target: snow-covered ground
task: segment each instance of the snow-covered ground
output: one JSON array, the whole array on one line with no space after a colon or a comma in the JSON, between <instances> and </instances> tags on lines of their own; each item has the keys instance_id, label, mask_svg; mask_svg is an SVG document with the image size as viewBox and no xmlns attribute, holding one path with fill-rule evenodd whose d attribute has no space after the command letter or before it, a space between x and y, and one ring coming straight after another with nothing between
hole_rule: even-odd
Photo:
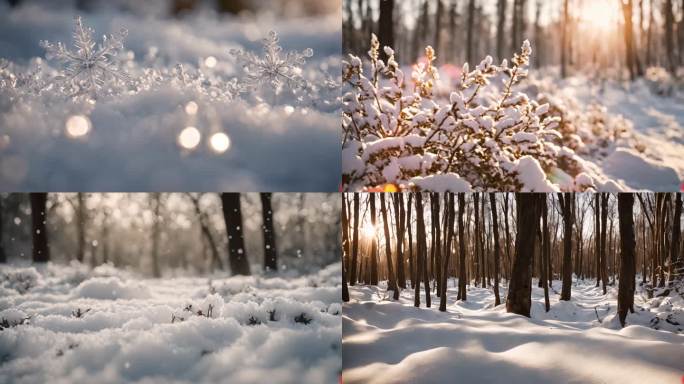
<instances>
[{"instance_id":1,"label":"snow-covered ground","mask_svg":"<svg viewBox=\"0 0 684 384\"><path fill-rule=\"evenodd\" d=\"M614 179L631 189L643 189L657 191L679 191L684 183L684 106L684 95L680 89L681 85L670 79L657 82L646 79L639 79L633 82L620 82L612 80L599 80L586 76L578 75L564 80L553 78L545 78L541 84L554 84L552 93L559 97L570 100L585 110L592 104L599 104L606 108L607 113L615 117L621 116L628 123L627 131L622 135L628 139L616 142L609 152L605 153L599 158L587 157L589 161L594 163L606 176ZM665 86L667 91L660 90Z\"/></svg>"},{"instance_id":2,"label":"snow-covered ground","mask_svg":"<svg viewBox=\"0 0 684 384\"><path fill-rule=\"evenodd\" d=\"M404 289L398 302L391 301L384 282L380 287L362 286L350 287L351 301L343 306L343 377L345 383L444 383L448 382L513 383L679 383L684 372L684 298L677 296L647 300L639 291L635 301L635 313L627 315L627 326L621 330L616 314L617 287L610 287L607 296L589 280L574 282L571 302L558 302L558 294L550 291L551 311L545 313L543 290L533 283L532 319L505 312L505 303L495 308L492 289L469 287L466 302L456 301L456 280L449 280L447 313L438 312L439 298L432 294L432 308L426 310L423 289L420 309L413 307L413 289ZM553 288L560 291L561 281L554 281Z\"/></svg>"},{"instance_id":3,"label":"snow-covered ground","mask_svg":"<svg viewBox=\"0 0 684 384\"><path fill-rule=\"evenodd\" d=\"M107 383L134 382L157 383L182 382L251 383L332 383L337 381L341 370L341 309L340 264L333 264L312 275L286 278L261 276L235 277L143 279L105 264L91 271L83 266L48 266L22 268L5 265L0 270L0 383Z\"/></svg>"},{"instance_id":4,"label":"snow-covered ground","mask_svg":"<svg viewBox=\"0 0 684 384\"><path fill-rule=\"evenodd\" d=\"M28 2L15 9L0 1L0 190L159 191L337 191L340 171L339 138L340 15L334 14L312 17L285 18L266 15L244 18L218 15L206 8L180 18L118 11L115 6L88 13L46 2ZM110 62L127 72L132 81L124 84L109 77L96 93L76 96L60 88L58 76L64 74L65 65L49 57L39 42L61 43L73 50L74 18L82 16L83 25L94 29L93 40L100 45L103 35L115 33L124 27L128 31L121 50ZM297 74L307 82L294 88L285 86L277 93L269 82L248 90L248 76L232 49L264 55L261 42L272 30L278 33L283 58L290 50L313 55L288 69L290 75ZM79 119L75 128L68 123L73 116Z\"/></svg>"}]
</instances>

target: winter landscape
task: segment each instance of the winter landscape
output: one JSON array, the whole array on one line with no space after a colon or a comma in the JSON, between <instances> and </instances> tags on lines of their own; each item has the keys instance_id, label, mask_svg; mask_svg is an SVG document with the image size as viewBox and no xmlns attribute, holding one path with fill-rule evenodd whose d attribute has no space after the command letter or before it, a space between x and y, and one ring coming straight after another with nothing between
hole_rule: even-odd
<instances>
[{"instance_id":1,"label":"winter landscape","mask_svg":"<svg viewBox=\"0 0 684 384\"><path fill-rule=\"evenodd\" d=\"M339 190L339 165L340 1L282 1L275 5L267 1L199 1L195 0L115 1L81 1L13 0L0 2L0 191L230 191L241 192L260 191L327 192Z\"/></svg>"},{"instance_id":2,"label":"winter landscape","mask_svg":"<svg viewBox=\"0 0 684 384\"><path fill-rule=\"evenodd\" d=\"M129 383L193 382L222 383L337 383L341 370L341 269L339 250L339 198L334 195L312 194L20 194L0 195L0 383Z\"/></svg>"},{"instance_id":3,"label":"winter landscape","mask_svg":"<svg viewBox=\"0 0 684 384\"><path fill-rule=\"evenodd\" d=\"M379 194L346 194L343 203L343 378L345 383L433 383L455 382L520 383L678 383L684 374L684 258L682 254L682 194L503 194L499 193L445 194L429 193Z\"/></svg>"},{"instance_id":4,"label":"winter landscape","mask_svg":"<svg viewBox=\"0 0 684 384\"><path fill-rule=\"evenodd\" d=\"M684 175L684 83L682 79L684 64L684 12L680 1L559 0L555 1L493 0L431 0L399 1L345 0L343 4L343 37L346 56L343 65L343 188L348 191L382 191L409 190L465 192L476 190L549 192L568 191L681 191Z\"/></svg>"}]
</instances>

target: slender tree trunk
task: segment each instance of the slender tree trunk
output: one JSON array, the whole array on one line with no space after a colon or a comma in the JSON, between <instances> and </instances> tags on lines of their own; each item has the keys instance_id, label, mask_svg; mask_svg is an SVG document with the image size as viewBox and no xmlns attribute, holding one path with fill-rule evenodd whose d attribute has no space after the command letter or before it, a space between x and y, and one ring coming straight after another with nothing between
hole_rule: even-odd
<instances>
[{"instance_id":1,"label":"slender tree trunk","mask_svg":"<svg viewBox=\"0 0 684 384\"><path fill-rule=\"evenodd\" d=\"M46 262L50 261L50 253L47 230L46 226L47 220L47 193L30 193L31 212L32 220L32 238L33 242L32 255L33 262Z\"/></svg>"},{"instance_id":2,"label":"slender tree trunk","mask_svg":"<svg viewBox=\"0 0 684 384\"><path fill-rule=\"evenodd\" d=\"M394 7L394 0L380 0L379 9L378 39L379 39L381 50L381 56L386 62L387 56L384 51L384 47L394 47L394 19L393 15Z\"/></svg>"},{"instance_id":3,"label":"slender tree trunk","mask_svg":"<svg viewBox=\"0 0 684 384\"><path fill-rule=\"evenodd\" d=\"M490 204L492 215L492 225L494 245L494 283L495 305L496 306L500 305L501 302L499 292L499 267L500 251L499 238L498 223L497 212L496 197L494 193L490 193L489 196L490 200Z\"/></svg>"},{"instance_id":4,"label":"slender tree trunk","mask_svg":"<svg viewBox=\"0 0 684 384\"><path fill-rule=\"evenodd\" d=\"M466 52L467 62L471 65L475 63L475 53L474 46L475 32L474 28L475 10L475 0L469 0L468 6L467 29L467 33Z\"/></svg>"},{"instance_id":5,"label":"slender tree trunk","mask_svg":"<svg viewBox=\"0 0 684 384\"><path fill-rule=\"evenodd\" d=\"M459 206L458 209L458 227L459 249L459 287L457 300L461 300L466 301L466 245L464 237L464 231L465 195L459 192L458 197Z\"/></svg>"},{"instance_id":6,"label":"slender tree trunk","mask_svg":"<svg viewBox=\"0 0 684 384\"><path fill-rule=\"evenodd\" d=\"M569 0L563 0L563 15L561 23L561 46L560 50L561 56L561 77L564 78L568 75L567 69L568 55L568 39L569 31L568 33L569 15Z\"/></svg>"},{"instance_id":7,"label":"slender tree trunk","mask_svg":"<svg viewBox=\"0 0 684 384\"><path fill-rule=\"evenodd\" d=\"M243 227L239 193L221 193L222 208L228 239L228 250L229 262L232 275L251 275L250 268L244 244Z\"/></svg>"},{"instance_id":8,"label":"slender tree trunk","mask_svg":"<svg viewBox=\"0 0 684 384\"><path fill-rule=\"evenodd\" d=\"M264 271L278 271L277 263L277 259L276 236L274 228L273 218L272 203L271 204L272 197L272 193L260 193L261 204L262 208L263 237L264 243Z\"/></svg>"},{"instance_id":9,"label":"slender tree trunk","mask_svg":"<svg viewBox=\"0 0 684 384\"><path fill-rule=\"evenodd\" d=\"M619 225L621 244L621 268L618 292L618 312L620 323L624 328L628 310L633 309L633 305L635 288L635 275L636 271L635 264L635 249L636 245L634 231L633 215L634 195L630 193L619 193L618 198Z\"/></svg>"},{"instance_id":10,"label":"slender tree trunk","mask_svg":"<svg viewBox=\"0 0 684 384\"><path fill-rule=\"evenodd\" d=\"M4 246L3 225L3 220L4 208L3 204L5 198L0 195L0 263L6 263L7 261L6 254Z\"/></svg>"},{"instance_id":11,"label":"slender tree trunk","mask_svg":"<svg viewBox=\"0 0 684 384\"><path fill-rule=\"evenodd\" d=\"M378 286L379 280L378 255L378 248L377 237L375 233L374 233L371 240L371 246L370 261L371 265L370 270L370 284ZM368 194L370 201L370 208L371 224L374 229L376 228L376 216L375 197L375 193Z\"/></svg>"},{"instance_id":12,"label":"slender tree trunk","mask_svg":"<svg viewBox=\"0 0 684 384\"><path fill-rule=\"evenodd\" d=\"M351 268L350 285L353 286L357 283L358 279L357 277L358 259L359 237L359 231L360 221L359 212L360 198L359 193L354 193L353 196L354 222L354 227L352 245L352 255Z\"/></svg>"},{"instance_id":13,"label":"slender tree trunk","mask_svg":"<svg viewBox=\"0 0 684 384\"><path fill-rule=\"evenodd\" d=\"M498 0L497 5L497 30L496 45L497 57L499 61L503 60L507 55L506 51L505 42L506 27L507 7L508 0Z\"/></svg>"},{"instance_id":14,"label":"slender tree trunk","mask_svg":"<svg viewBox=\"0 0 684 384\"><path fill-rule=\"evenodd\" d=\"M563 242L563 275L562 288L560 300L569 301L571 298L572 276L572 228L574 220L573 216L574 198L574 194L568 193L558 195L560 207L562 212L564 225Z\"/></svg>"},{"instance_id":15,"label":"slender tree trunk","mask_svg":"<svg viewBox=\"0 0 684 384\"><path fill-rule=\"evenodd\" d=\"M414 307L420 307L420 280L422 275L423 265L422 260L424 256L423 245L425 243L423 218L422 209L422 197L419 193L415 193L416 203L416 212L417 222L416 226L418 241L417 240L416 261L416 270L415 281L413 282L414 288ZM427 295L429 298L429 289Z\"/></svg>"},{"instance_id":16,"label":"slender tree trunk","mask_svg":"<svg viewBox=\"0 0 684 384\"><path fill-rule=\"evenodd\" d=\"M515 244L515 254L509 286L509 291L506 303L507 312L511 312L525 316L530 318L531 294L531 264L532 260L530 251L534 249L536 230L540 217L540 204L543 194L529 193L520 193L516 194L517 208L517 234Z\"/></svg>"},{"instance_id":17,"label":"slender tree trunk","mask_svg":"<svg viewBox=\"0 0 684 384\"><path fill-rule=\"evenodd\" d=\"M675 48L674 41L674 24L673 7L672 0L664 0L663 7L663 11L665 22L664 21L665 35L665 46L667 61L667 66L670 73L675 74L676 72Z\"/></svg>"},{"instance_id":18,"label":"slender tree trunk","mask_svg":"<svg viewBox=\"0 0 684 384\"><path fill-rule=\"evenodd\" d=\"M608 195L605 193L601 193L601 223L600 256L601 260L600 267L600 271L601 275L602 283L603 294L605 295L607 291L606 287L608 282L607 271L607 260L606 243L607 225L608 203Z\"/></svg>"},{"instance_id":19,"label":"slender tree trunk","mask_svg":"<svg viewBox=\"0 0 684 384\"><path fill-rule=\"evenodd\" d=\"M406 279L404 265L403 246L405 227L405 214L403 198L403 193L397 193L393 195L394 199L395 214L396 232L397 242L396 246L397 260L397 272L398 286L402 289L406 289Z\"/></svg>"},{"instance_id":20,"label":"slender tree trunk","mask_svg":"<svg viewBox=\"0 0 684 384\"><path fill-rule=\"evenodd\" d=\"M394 272L393 264L392 260L391 241L387 211L387 208L385 198L385 194L381 192L380 196L381 206L381 212L383 220L384 233L386 246L385 249L386 258L389 276L388 277L388 289L395 291L394 292L394 300L399 300L399 291L397 287L396 276Z\"/></svg>"},{"instance_id":21,"label":"slender tree trunk","mask_svg":"<svg viewBox=\"0 0 684 384\"><path fill-rule=\"evenodd\" d=\"M682 267L681 262L680 246L681 232L682 199L682 193L676 193L675 207L672 230L672 242L668 275L668 285L672 284L675 278L679 278L679 271Z\"/></svg>"},{"instance_id":22,"label":"slender tree trunk","mask_svg":"<svg viewBox=\"0 0 684 384\"><path fill-rule=\"evenodd\" d=\"M349 302L349 293L347 279L347 269L349 265L348 261L350 258L350 250L349 227L349 218L346 201L346 194L341 194L342 202L342 246L342 297L344 302Z\"/></svg>"},{"instance_id":23,"label":"slender tree trunk","mask_svg":"<svg viewBox=\"0 0 684 384\"><path fill-rule=\"evenodd\" d=\"M427 258L427 247L426 238L427 236L425 226L423 206L422 196L419 192L416 196L417 221L418 235L417 241L418 240L420 252L421 267L422 277L424 284L426 299L426 307L430 308L431 303L430 289Z\"/></svg>"},{"instance_id":24,"label":"slender tree trunk","mask_svg":"<svg viewBox=\"0 0 684 384\"><path fill-rule=\"evenodd\" d=\"M541 258L542 262L542 273L540 278L542 281L542 285L544 290L545 306L546 313L550 310L549 289L548 278L547 274L548 270L548 264L550 256L550 238L548 226L548 205L547 196L545 195L542 199L542 249L542 254Z\"/></svg>"},{"instance_id":25,"label":"slender tree trunk","mask_svg":"<svg viewBox=\"0 0 684 384\"><path fill-rule=\"evenodd\" d=\"M413 252L412 224L411 219L411 213L413 209L412 200L414 194L408 194L407 211L407 219L406 224L408 232L408 259L409 269L411 288L414 288L415 284L417 280L416 264L415 259Z\"/></svg>"},{"instance_id":26,"label":"slender tree trunk","mask_svg":"<svg viewBox=\"0 0 684 384\"><path fill-rule=\"evenodd\" d=\"M81 264L84 259L85 249L85 245L86 241L85 238L86 214L85 197L83 193L77 193L76 217L77 235L77 259Z\"/></svg>"},{"instance_id":27,"label":"slender tree trunk","mask_svg":"<svg viewBox=\"0 0 684 384\"><path fill-rule=\"evenodd\" d=\"M437 9L435 15L435 26L433 47L439 54L441 51L441 35L442 29L441 25L442 15L444 13L443 0L437 0ZM441 61L440 56L441 55L437 55L438 61Z\"/></svg>"},{"instance_id":28,"label":"slender tree trunk","mask_svg":"<svg viewBox=\"0 0 684 384\"><path fill-rule=\"evenodd\" d=\"M155 193L150 197L152 198L153 212L154 217L152 235L152 269L153 277L157 278L161 277L159 262L160 229L161 225L160 208L161 210L161 197L160 193Z\"/></svg>"},{"instance_id":29,"label":"slender tree trunk","mask_svg":"<svg viewBox=\"0 0 684 384\"><path fill-rule=\"evenodd\" d=\"M447 203L445 209L447 218L446 229L447 227L446 236L446 243L445 252L443 256L444 259L443 263L441 288L440 303L439 311L445 312L446 310L447 299L446 295L449 270L449 262L452 256L452 244L454 232L455 213L454 206L455 202L453 193L449 193L447 196Z\"/></svg>"}]
</instances>

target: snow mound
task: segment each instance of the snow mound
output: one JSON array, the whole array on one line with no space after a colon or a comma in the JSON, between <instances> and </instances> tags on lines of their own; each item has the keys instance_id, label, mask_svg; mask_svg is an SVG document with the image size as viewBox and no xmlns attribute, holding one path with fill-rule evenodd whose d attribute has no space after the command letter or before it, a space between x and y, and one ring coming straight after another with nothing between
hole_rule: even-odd
<instances>
[{"instance_id":1,"label":"snow mound","mask_svg":"<svg viewBox=\"0 0 684 384\"><path fill-rule=\"evenodd\" d=\"M131 299L142 299L150 297L150 292L146 287L138 283L132 282L125 282L116 277L95 277L82 282L74 291L74 296L84 298L88 298L104 300Z\"/></svg>"},{"instance_id":2,"label":"snow mound","mask_svg":"<svg viewBox=\"0 0 684 384\"><path fill-rule=\"evenodd\" d=\"M680 181L676 171L670 167L645 158L633 150L625 148L618 148L603 161L603 169L607 174L616 178L625 180L631 188L638 189L647 189L655 191L674 191L679 190Z\"/></svg>"}]
</instances>

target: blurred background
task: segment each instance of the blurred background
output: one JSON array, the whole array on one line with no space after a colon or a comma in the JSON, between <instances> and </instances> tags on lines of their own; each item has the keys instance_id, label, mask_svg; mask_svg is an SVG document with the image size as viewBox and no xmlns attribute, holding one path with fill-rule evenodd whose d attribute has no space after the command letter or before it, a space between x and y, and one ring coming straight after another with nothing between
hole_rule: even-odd
<instances>
[{"instance_id":1,"label":"blurred background","mask_svg":"<svg viewBox=\"0 0 684 384\"><path fill-rule=\"evenodd\" d=\"M519 50L524 40L529 38L533 48L533 65L537 67L554 66L559 68L563 76L591 67L605 71L612 68L627 70L632 78L643 75L647 67L660 66L675 74L684 61L684 1L678 0L406 0L344 0L343 9L344 50L358 55L367 52L371 32L378 34L382 45L393 45L400 61L405 64L414 62L424 55L424 46L431 45L437 50L438 63L479 63L487 54L499 60L512 57L512 53Z\"/></svg>"},{"instance_id":2,"label":"blurred background","mask_svg":"<svg viewBox=\"0 0 684 384\"><path fill-rule=\"evenodd\" d=\"M252 194L182 193L36 193L32 194L0 194L0 263L24 264L50 261L58 263L78 262L93 267L106 263L136 271L148 276L193 275L227 272L234 274L246 274L278 271L282 274L296 274L314 271L340 259L339 237L340 201L338 194L256 193ZM229 237L243 239L244 244L228 241Z\"/></svg>"}]
</instances>

